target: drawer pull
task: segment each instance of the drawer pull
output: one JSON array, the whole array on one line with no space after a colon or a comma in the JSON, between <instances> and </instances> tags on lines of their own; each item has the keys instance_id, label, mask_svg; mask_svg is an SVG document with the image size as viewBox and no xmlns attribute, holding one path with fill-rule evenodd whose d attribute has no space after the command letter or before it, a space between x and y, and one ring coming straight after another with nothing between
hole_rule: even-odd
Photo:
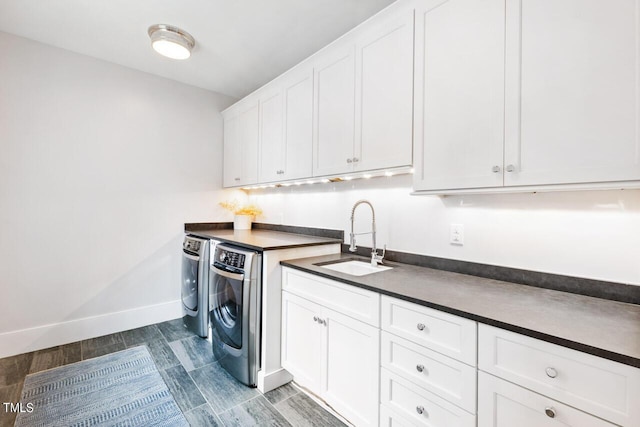
<instances>
[{"instance_id":1,"label":"drawer pull","mask_svg":"<svg viewBox=\"0 0 640 427\"><path fill-rule=\"evenodd\" d=\"M417 371L419 372L423 372L425 368L424 367L423 365L419 364L416 367Z\"/></svg>"},{"instance_id":2,"label":"drawer pull","mask_svg":"<svg viewBox=\"0 0 640 427\"><path fill-rule=\"evenodd\" d=\"M421 331L423 331L425 329L425 325L421 323L418 323L417 325L417 329Z\"/></svg>"},{"instance_id":3,"label":"drawer pull","mask_svg":"<svg viewBox=\"0 0 640 427\"><path fill-rule=\"evenodd\" d=\"M553 418L556 416L556 412L554 408L552 407L546 407L545 409L545 413L548 417Z\"/></svg>"},{"instance_id":4,"label":"drawer pull","mask_svg":"<svg viewBox=\"0 0 640 427\"><path fill-rule=\"evenodd\" d=\"M417 406L416 408L416 412L421 415L425 413L425 410L423 406Z\"/></svg>"},{"instance_id":5,"label":"drawer pull","mask_svg":"<svg viewBox=\"0 0 640 427\"><path fill-rule=\"evenodd\" d=\"M548 367L545 369L546 375L550 378L556 378L557 374L557 370L552 367Z\"/></svg>"}]
</instances>

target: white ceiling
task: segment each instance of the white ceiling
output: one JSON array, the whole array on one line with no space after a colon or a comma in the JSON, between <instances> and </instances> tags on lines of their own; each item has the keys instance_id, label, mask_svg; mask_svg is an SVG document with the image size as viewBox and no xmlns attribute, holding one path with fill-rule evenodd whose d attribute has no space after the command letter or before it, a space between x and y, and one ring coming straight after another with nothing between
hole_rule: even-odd
<instances>
[{"instance_id":1,"label":"white ceiling","mask_svg":"<svg viewBox=\"0 0 640 427\"><path fill-rule=\"evenodd\" d=\"M395 0L87 0L0 0L0 30L37 41L235 97L243 97L264 84L379 11ZM181 27L195 37L196 46L190 59L183 61L169 60L158 55L151 48L146 28L157 22Z\"/></svg>"}]
</instances>

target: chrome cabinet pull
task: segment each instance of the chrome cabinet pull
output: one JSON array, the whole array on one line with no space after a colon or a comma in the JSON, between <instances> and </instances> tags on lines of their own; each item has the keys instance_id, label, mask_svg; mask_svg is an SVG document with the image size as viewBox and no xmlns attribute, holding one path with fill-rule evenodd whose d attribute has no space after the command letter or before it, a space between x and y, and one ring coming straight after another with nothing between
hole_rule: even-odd
<instances>
[{"instance_id":1,"label":"chrome cabinet pull","mask_svg":"<svg viewBox=\"0 0 640 427\"><path fill-rule=\"evenodd\" d=\"M425 410L423 406L417 406L416 408L416 412L421 415L425 412Z\"/></svg>"},{"instance_id":2,"label":"chrome cabinet pull","mask_svg":"<svg viewBox=\"0 0 640 427\"><path fill-rule=\"evenodd\" d=\"M353 159L353 163L355 163L359 162L359 158L355 157Z\"/></svg>"},{"instance_id":3,"label":"chrome cabinet pull","mask_svg":"<svg viewBox=\"0 0 640 427\"><path fill-rule=\"evenodd\" d=\"M507 164L506 171L509 172L514 172L515 170L515 166L512 164L508 165Z\"/></svg>"},{"instance_id":4,"label":"chrome cabinet pull","mask_svg":"<svg viewBox=\"0 0 640 427\"><path fill-rule=\"evenodd\" d=\"M239 177L234 178L235 181L240 181L241 178Z\"/></svg>"},{"instance_id":5,"label":"chrome cabinet pull","mask_svg":"<svg viewBox=\"0 0 640 427\"><path fill-rule=\"evenodd\" d=\"M557 374L557 370L552 367L548 367L545 369L546 375L550 378L556 378Z\"/></svg>"},{"instance_id":6,"label":"chrome cabinet pull","mask_svg":"<svg viewBox=\"0 0 640 427\"><path fill-rule=\"evenodd\" d=\"M553 418L555 418L556 414L556 410L552 407L546 407L545 409L545 413L548 417Z\"/></svg>"},{"instance_id":7,"label":"chrome cabinet pull","mask_svg":"<svg viewBox=\"0 0 640 427\"><path fill-rule=\"evenodd\" d=\"M494 173L498 173L502 170L501 169L500 167L496 165L497 166L493 166L492 171Z\"/></svg>"},{"instance_id":8,"label":"chrome cabinet pull","mask_svg":"<svg viewBox=\"0 0 640 427\"><path fill-rule=\"evenodd\" d=\"M317 322L319 321L319 318L316 316L314 316L313 319L316 323Z\"/></svg>"},{"instance_id":9,"label":"chrome cabinet pull","mask_svg":"<svg viewBox=\"0 0 640 427\"><path fill-rule=\"evenodd\" d=\"M351 163L353 162L353 159L349 158L345 160L347 161L346 162L350 164Z\"/></svg>"},{"instance_id":10,"label":"chrome cabinet pull","mask_svg":"<svg viewBox=\"0 0 640 427\"><path fill-rule=\"evenodd\" d=\"M421 323L418 323L417 325L417 329L421 331L423 331L425 329L425 325Z\"/></svg>"},{"instance_id":11,"label":"chrome cabinet pull","mask_svg":"<svg viewBox=\"0 0 640 427\"><path fill-rule=\"evenodd\" d=\"M416 369L417 371L422 373L424 370L425 369L423 365L419 364L416 367Z\"/></svg>"}]
</instances>

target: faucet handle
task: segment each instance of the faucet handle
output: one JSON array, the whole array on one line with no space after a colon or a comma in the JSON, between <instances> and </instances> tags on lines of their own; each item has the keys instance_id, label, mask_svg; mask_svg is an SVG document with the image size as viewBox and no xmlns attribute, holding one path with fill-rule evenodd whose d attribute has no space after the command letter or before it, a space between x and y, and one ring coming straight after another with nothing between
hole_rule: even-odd
<instances>
[{"instance_id":1,"label":"faucet handle","mask_svg":"<svg viewBox=\"0 0 640 427\"><path fill-rule=\"evenodd\" d=\"M383 251L382 255L379 255L377 251L378 250L372 251L372 265L377 265L377 263L383 263L383 260L386 253L386 243L383 248Z\"/></svg>"}]
</instances>

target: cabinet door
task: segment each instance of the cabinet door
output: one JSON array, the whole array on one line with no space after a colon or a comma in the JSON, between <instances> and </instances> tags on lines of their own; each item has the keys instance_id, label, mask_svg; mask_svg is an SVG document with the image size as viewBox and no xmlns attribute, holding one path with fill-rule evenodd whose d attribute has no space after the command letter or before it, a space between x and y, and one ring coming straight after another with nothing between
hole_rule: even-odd
<instances>
[{"instance_id":1,"label":"cabinet door","mask_svg":"<svg viewBox=\"0 0 640 427\"><path fill-rule=\"evenodd\" d=\"M514 426L523 427L612 427L615 425L577 410L573 408L513 384L497 378L483 372L478 372L478 427L510 427Z\"/></svg>"},{"instance_id":2,"label":"cabinet door","mask_svg":"<svg viewBox=\"0 0 640 427\"><path fill-rule=\"evenodd\" d=\"M505 173L505 185L529 185L631 180L640 179L640 143L638 138L639 116L638 103L640 75L638 39L640 14L638 2L629 0L507 0L506 95L505 163L513 171Z\"/></svg>"},{"instance_id":3,"label":"cabinet door","mask_svg":"<svg viewBox=\"0 0 640 427\"><path fill-rule=\"evenodd\" d=\"M325 344L323 350L323 384L321 396L338 412L354 424L360 426L378 426L379 384L379 329L336 312L325 308L323 314L325 333Z\"/></svg>"},{"instance_id":4,"label":"cabinet door","mask_svg":"<svg viewBox=\"0 0 640 427\"><path fill-rule=\"evenodd\" d=\"M314 71L314 101L315 105L314 136L314 166L313 175L318 176L338 174L352 170L354 145L354 124L355 114L354 110L355 94L355 63L354 46L351 42L339 47L331 47L316 63Z\"/></svg>"},{"instance_id":5,"label":"cabinet door","mask_svg":"<svg viewBox=\"0 0 640 427\"><path fill-rule=\"evenodd\" d=\"M412 161L413 63L413 10L395 14L386 20L366 29L356 42L356 113L356 147L354 155L354 169L359 170L369 170L410 165Z\"/></svg>"},{"instance_id":6,"label":"cabinet door","mask_svg":"<svg viewBox=\"0 0 640 427\"><path fill-rule=\"evenodd\" d=\"M312 177L313 115L313 71L310 67L302 70L297 70L287 77L283 83L284 111L284 165L281 179L294 179Z\"/></svg>"},{"instance_id":7,"label":"cabinet door","mask_svg":"<svg viewBox=\"0 0 640 427\"><path fill-rule=\"evenodd\" d=\"M223 164L223 187L231 187L240 185L241 177L241 156L242 156L240 144L238 118L236 111L230 111L225 114L223 123L224 129Z\"/></svg>"},{"instance_id":8,"label":"cabinet door","mask_svg":"<svg viewBox=\"0 0 640 427\"><path fill-rule=\"evenodd\" d=\"M258 182L270 182L280 180L282 175L283 145L283 107L282 94L280 88L274 88L274 90L268 92L261 96L260 105L260 143L259 166Z\"/></svg>"},{"instance_id":9,"label":"cabinet door","mask_svg":"<svg viewBox=\"0 0 640 427\"><path fill-rule=\"evenodd\" d=\"M286 292L282 292L282 366L292 374L296 382L313 391L321 390L322 356L322 350L324 327L316 319L320 318L322 308L316 304Z\"/></svg>"},{"instance_id":10,"label":"cabinet door","mask_svg":"<svg viewBox=\"0 0 640 427\"><path fill-rule=\"evenodd\" d=\"M414 186L416 190L453 189L502 186L504 114L504 73L505 11L504 0L433 0L423 2L416 12L415 93L414 110L414 155L415 163Z\"/></svg>"},{"instance_id":11,"label":"cabinet door","mask_svg":"<svg viewBox=\"0 0 640 427\"><path fill-rule=\"evenodd\" d=\"M238 117L238 128L239 141L241 152L241 157L240 161L241 165L240 185L248 185L257 183L258 167L258 153L259 123L259 112L258 99L249 101L241 110Z\"/></svg>"}]
</instances>

